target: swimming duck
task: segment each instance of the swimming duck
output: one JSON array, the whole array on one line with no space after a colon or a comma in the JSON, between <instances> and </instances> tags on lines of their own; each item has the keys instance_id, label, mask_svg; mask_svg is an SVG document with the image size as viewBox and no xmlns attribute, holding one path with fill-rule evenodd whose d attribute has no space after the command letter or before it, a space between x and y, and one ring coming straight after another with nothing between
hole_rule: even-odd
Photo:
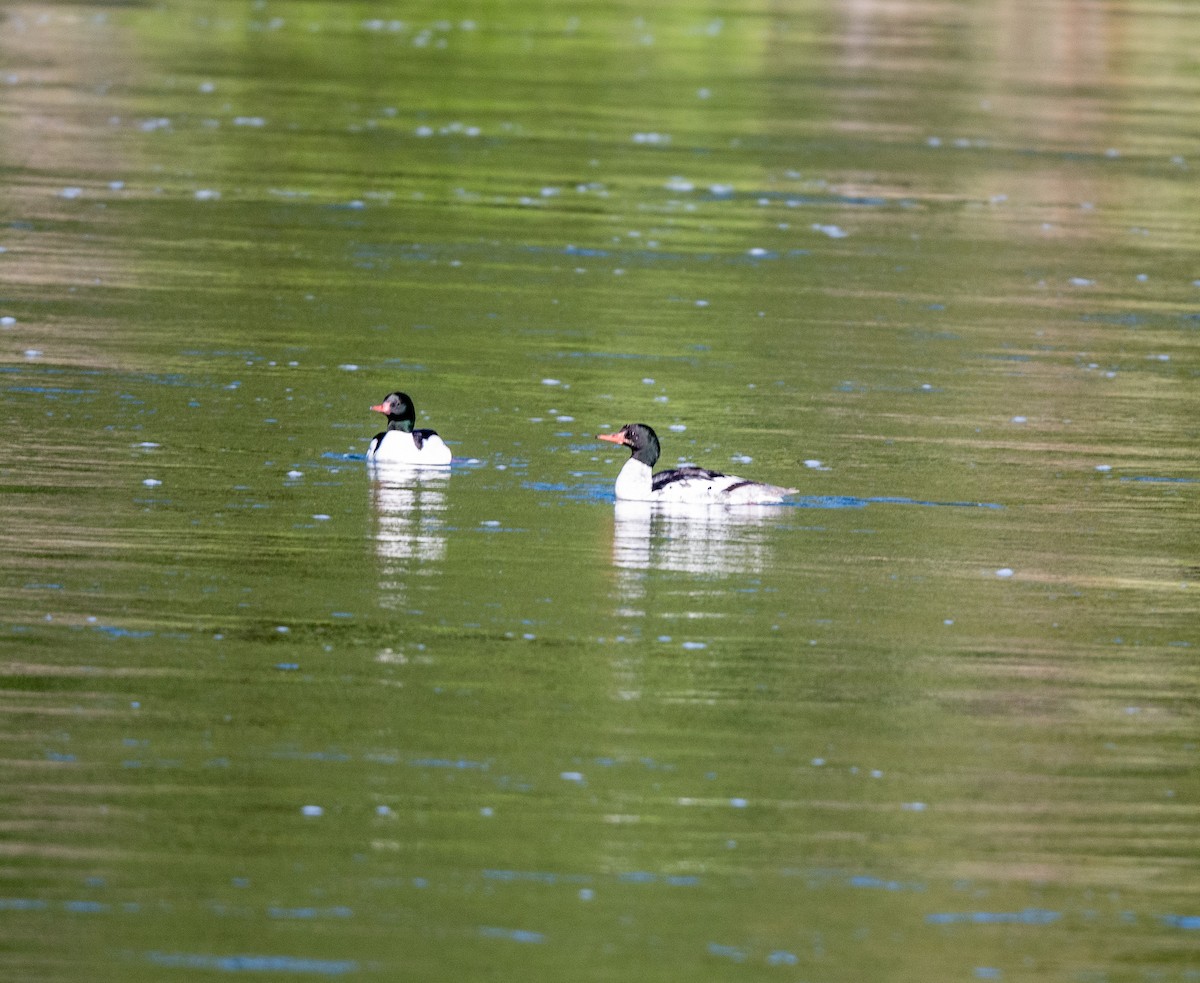
<instances>
[{"instance_id":1,"label":"swimming duck","mask_svg":"<svg viewBox=\"0 0 1200 983\"><path fill-rule=\"evenodd\" d=\"M654 430L645 424L633 423L612 434L598 434L597 439L631 448L631 456L617 477L615 491L617 500L627 500L700 505L719 504L738 505L776 504L799 489L766 484L694 466L686 466L653 474L652 469L660 455L660 443Z\"/></svg>"},{"instance_id":2,"label":"swimming duck","mask_svg":"<svg viewBox=\"0 0 1200 983\"><path fill-rule=\"evenodd\" d=\"M385 414L388 420L388 428L371 439L367 452L367 460L383 464L444 467L450 465L452 457L450 449L433 429L414 429L415 408L408 394L398 391L390 393L380 404L369 407L373 411Z\"/></svg>"}]
</instances>

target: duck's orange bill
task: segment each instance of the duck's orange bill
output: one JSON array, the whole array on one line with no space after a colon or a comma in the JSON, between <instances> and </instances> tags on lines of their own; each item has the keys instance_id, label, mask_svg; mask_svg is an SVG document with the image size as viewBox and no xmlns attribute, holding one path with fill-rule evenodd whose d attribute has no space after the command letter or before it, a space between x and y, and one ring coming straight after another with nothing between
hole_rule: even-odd
<instances>
[{"instance_id":1,"label":"duck's orange bill","mask_svg":"<svg viewBox=\"0 0 1200 983\"><path fill-rule=\"evenodd\" d=\"M381 404L371 406L370 410L386 414L390 411L385 404L381 403Z\"/></svg>"},{"instance_id":2,"label":"duck's orange bill","mask_svg":"<svg viewBox=\"0 0 1200 983\"><path fill-rule=\"evenodd\" d=\"M597 434L596 439L616 444L623 445L625 442L625 438L623 433L618 432L613 434Z\"/></svg>"}]
</instances>

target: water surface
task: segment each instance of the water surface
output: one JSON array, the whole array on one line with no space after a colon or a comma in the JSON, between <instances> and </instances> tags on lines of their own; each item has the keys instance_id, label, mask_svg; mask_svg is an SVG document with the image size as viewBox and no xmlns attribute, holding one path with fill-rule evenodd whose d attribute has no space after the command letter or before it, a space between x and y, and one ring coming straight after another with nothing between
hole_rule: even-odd
<instances>
[{"instance_id":1,"label":"water surface","mask_svg":"<svg viewBox=\"0 0 1200 983\"><path fill-rule=\"evenodd\" d=\"M1009 3L562 4L176 3L15 5L0 24L0 409L2 802L0 967L20 980L367 977L416 979L1195 980L1197 918L1197 330L1194 17L1159 2ZM611 488L624 455L593 437L635 420L655 426L669 467L684 460L802 489L787 507L683 514L614 505ZM381 420L366 407L402 387L457 455L449 474L375 473L362 457Z\"/></svg>"}]
</instances>

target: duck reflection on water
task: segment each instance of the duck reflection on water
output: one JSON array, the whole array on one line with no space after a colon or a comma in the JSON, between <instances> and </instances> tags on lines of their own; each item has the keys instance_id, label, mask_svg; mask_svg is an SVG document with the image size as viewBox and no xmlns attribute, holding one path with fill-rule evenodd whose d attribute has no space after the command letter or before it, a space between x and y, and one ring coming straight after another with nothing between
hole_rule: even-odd
<instances>
[{"instance_id":1,"label":"duck reflection on water","mask_svg":"<svg viewBox=\"0 0 1200 983\"><path fill-rule=\"evenodd\" d=\"M446 558L447 546L444 516L446 508L446 490L450 477L449 470L418 469L374 463L369 464L370 493L375 519L375 549L381 563L381 587L386 597L400 598L404 595L407 579L413 575L428 575Z\"/></svg>"},{"instance_id":2,"label":"duck reflection on water","mask_svg":"<svg viewBox=\"0 0 1200 983\"><path fill-rule=\"evenodd\" d=\"M633 501L617 501L614 506L613 564L619 569L629 571L659 570L715 576L762 572L769 559L770 549L769 520L780 513L780 508L771 506L742 506L738 507L679 505Z\"/></svg>"}]
</instances>

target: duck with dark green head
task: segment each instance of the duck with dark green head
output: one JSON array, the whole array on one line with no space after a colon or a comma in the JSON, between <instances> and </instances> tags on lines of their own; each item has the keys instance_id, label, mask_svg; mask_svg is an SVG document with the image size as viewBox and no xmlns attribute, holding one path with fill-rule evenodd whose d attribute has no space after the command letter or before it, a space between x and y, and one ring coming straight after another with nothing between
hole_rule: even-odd
<instances>
[{"instance_id":1,"label":"duck with dark green head","mask_svg":"<svg viewBox=\"0 0 1200 983\"><path fill-rule=\"evenodd\" d=\"M415 429L415 408L409 396L403 392L391 392L380 404L369 407L373 411L383 413L388 419L388 428L371 439L367 453L367 460L381 464L414 467L445 467L451 464L452 456L450 450L441 437L432 429Z\"/></svg>"}]
</instances>

